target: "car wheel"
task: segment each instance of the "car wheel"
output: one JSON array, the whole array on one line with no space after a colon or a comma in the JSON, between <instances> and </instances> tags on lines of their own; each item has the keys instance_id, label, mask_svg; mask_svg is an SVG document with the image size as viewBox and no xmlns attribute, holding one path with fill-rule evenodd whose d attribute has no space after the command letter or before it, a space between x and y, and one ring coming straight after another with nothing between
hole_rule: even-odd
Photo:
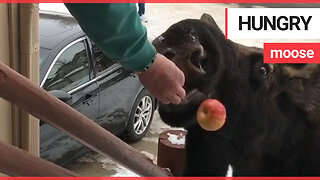
<instances>
[{"instance_id":1,"label":"car wheel","mask_svg":"<svg viewBox=\"0 0 320 180\"><path fill-rule=\"evenodd\" d=\"M149 129L149 128L151 124L154 112L155 104L154 105L155 101L154 98L147 90L143 89L139 94L133 106L128 123L127 128L127 139L132 142L136 142L141 140L145 135Z\"/></svg>"}]
</instances>

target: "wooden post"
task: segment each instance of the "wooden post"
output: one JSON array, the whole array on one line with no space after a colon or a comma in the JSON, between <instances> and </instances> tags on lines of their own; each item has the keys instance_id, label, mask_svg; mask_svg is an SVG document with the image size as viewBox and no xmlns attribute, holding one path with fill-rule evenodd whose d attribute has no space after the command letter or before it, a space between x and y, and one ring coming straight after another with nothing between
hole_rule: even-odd
<instances>
[{"instance_id":1,"label":"wooden post","mask_svg":"<svg viewBox=\"0 0 320 180\"><path fill-rule=\"evenodd\" d=\"M39 52L40 48L39 29L39 4L35 3L19 3L19 63L20 67L18 72L20 73L28 79L35 83L39 84ZM20 143L20 147L25 150L35 155L39 155L40 145L40 141L39 137L40 133L39 126L39 120L35 118L26 112L19 110L19 117L20 121L19 123Z\"/></svg>"},{"instance_id":2,"label":"wooden post","mask_svg":"<svg viewBox=\"0 0 320 180\"><path fill-rule=\"evenodd\" d=\"M158 147L158 151L157 164L161 167L165 168L169 168L171 172L174 176L181 176L183 175L185 160L185 144L175 144L169 139L169 135L178 137L177 138L177 139L181 138L185 139L186 133L186 131L178 130L170 130L162 132L159 136Z\"/></svg>"},{"instance_id":3,"label":"wooden post","mask_svg":"<svg viewBox=\"0 0 320 180\"><path fill-rule=\"evenodd\" d=\"M67 176L78 176L78 175L70 171L52 163L32 155L29 153L11 145L0 142L0 161L1 159L0 167L0 171L8 175L13 176L62 176L60 177Z\"/></svg>"},{"instance_id":4,"label":"wooden post","mask_svg":"<svg viewBox=\"0 0 320 180\"><path fill-rule=\"evenodd\" d=\"M82 143L94 150L102 154L109 156L122 165L142 176L169 176L170 173L160 167L155 165L142 154L109 132L98 125L94 122L72 108L56 98L52 96L42 89L21 75L17 73L5 65L0 62L0 97L1 97L17 105L36 117L65 132L78 140Z\"/></svg>"}]
</instances>

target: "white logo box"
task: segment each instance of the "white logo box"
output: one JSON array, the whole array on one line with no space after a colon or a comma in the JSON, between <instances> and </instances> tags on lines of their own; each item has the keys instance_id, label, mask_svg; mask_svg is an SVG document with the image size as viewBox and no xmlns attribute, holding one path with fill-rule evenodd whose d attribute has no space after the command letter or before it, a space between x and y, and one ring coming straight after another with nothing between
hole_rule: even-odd
<instances>
[{"instance_id":1,"label":"white logo box","mask_svg":"<svg viewBox=\"0 0 320 180\"><path fill-rule=\"evenodd\" d=\"M227 11L226 22L227 20L227 38L230 39L320 39L320 8L228 8ZM293 30L281 30L276 27L276 30L272 30L268 24L267 29L257 30L252 29L252 23L253 16L255 19L255 27L258 28L260 27L260 16L269 18L272 23L275 16L276 21L280 22L280 27L284 29L286 23L290 24L290 16L294 24L300 20L299 26L300 30L297 30L296 25L293 25ZM242 24L243 29L239 31L239 17L241 16L243 22L248 22L248 16L250 16L251 22L251 30L248 30L248 24ZM304 24L302 17L304 17L306 23L310 15L312 16L309 22ZM305 24L307 24L308 30L305 30ZM288 18L287 22L284 17Z\"/></svg>"}]
</instances>

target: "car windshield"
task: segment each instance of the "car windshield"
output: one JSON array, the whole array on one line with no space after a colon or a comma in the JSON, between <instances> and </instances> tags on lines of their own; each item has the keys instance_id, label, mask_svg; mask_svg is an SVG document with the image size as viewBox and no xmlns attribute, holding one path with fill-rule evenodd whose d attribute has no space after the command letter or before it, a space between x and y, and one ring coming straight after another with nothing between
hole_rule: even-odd
<instances>
[{"instance_id":1,"label":"car windshield","mask_svg":"<svg viewBox=\"0 0 320 180\"><path fill-rule=\"evenodd\" d=\"M40 51L40 64L39 62L40 68L42 66L45 60L48 56L51 51L50 49L42 48L41 46Z\"/></svg>"}]
</instances>

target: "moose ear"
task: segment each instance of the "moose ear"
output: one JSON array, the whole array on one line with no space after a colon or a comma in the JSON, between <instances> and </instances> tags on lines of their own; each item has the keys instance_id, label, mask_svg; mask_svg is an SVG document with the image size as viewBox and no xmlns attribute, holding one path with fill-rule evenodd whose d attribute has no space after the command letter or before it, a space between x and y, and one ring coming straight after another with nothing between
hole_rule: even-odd
<instances>
[{"instance_id":1,"label":"moose ear","mask_svg":"<svg viewBox=\"0 0 320 180\"><path fill-rule=\"evenodd\" d=\"M204 22L209 24L213 24L216 25L215 21L214 20L211 15L205 13L201 16L200 20Z\"/></svg>"}]
</instances>

